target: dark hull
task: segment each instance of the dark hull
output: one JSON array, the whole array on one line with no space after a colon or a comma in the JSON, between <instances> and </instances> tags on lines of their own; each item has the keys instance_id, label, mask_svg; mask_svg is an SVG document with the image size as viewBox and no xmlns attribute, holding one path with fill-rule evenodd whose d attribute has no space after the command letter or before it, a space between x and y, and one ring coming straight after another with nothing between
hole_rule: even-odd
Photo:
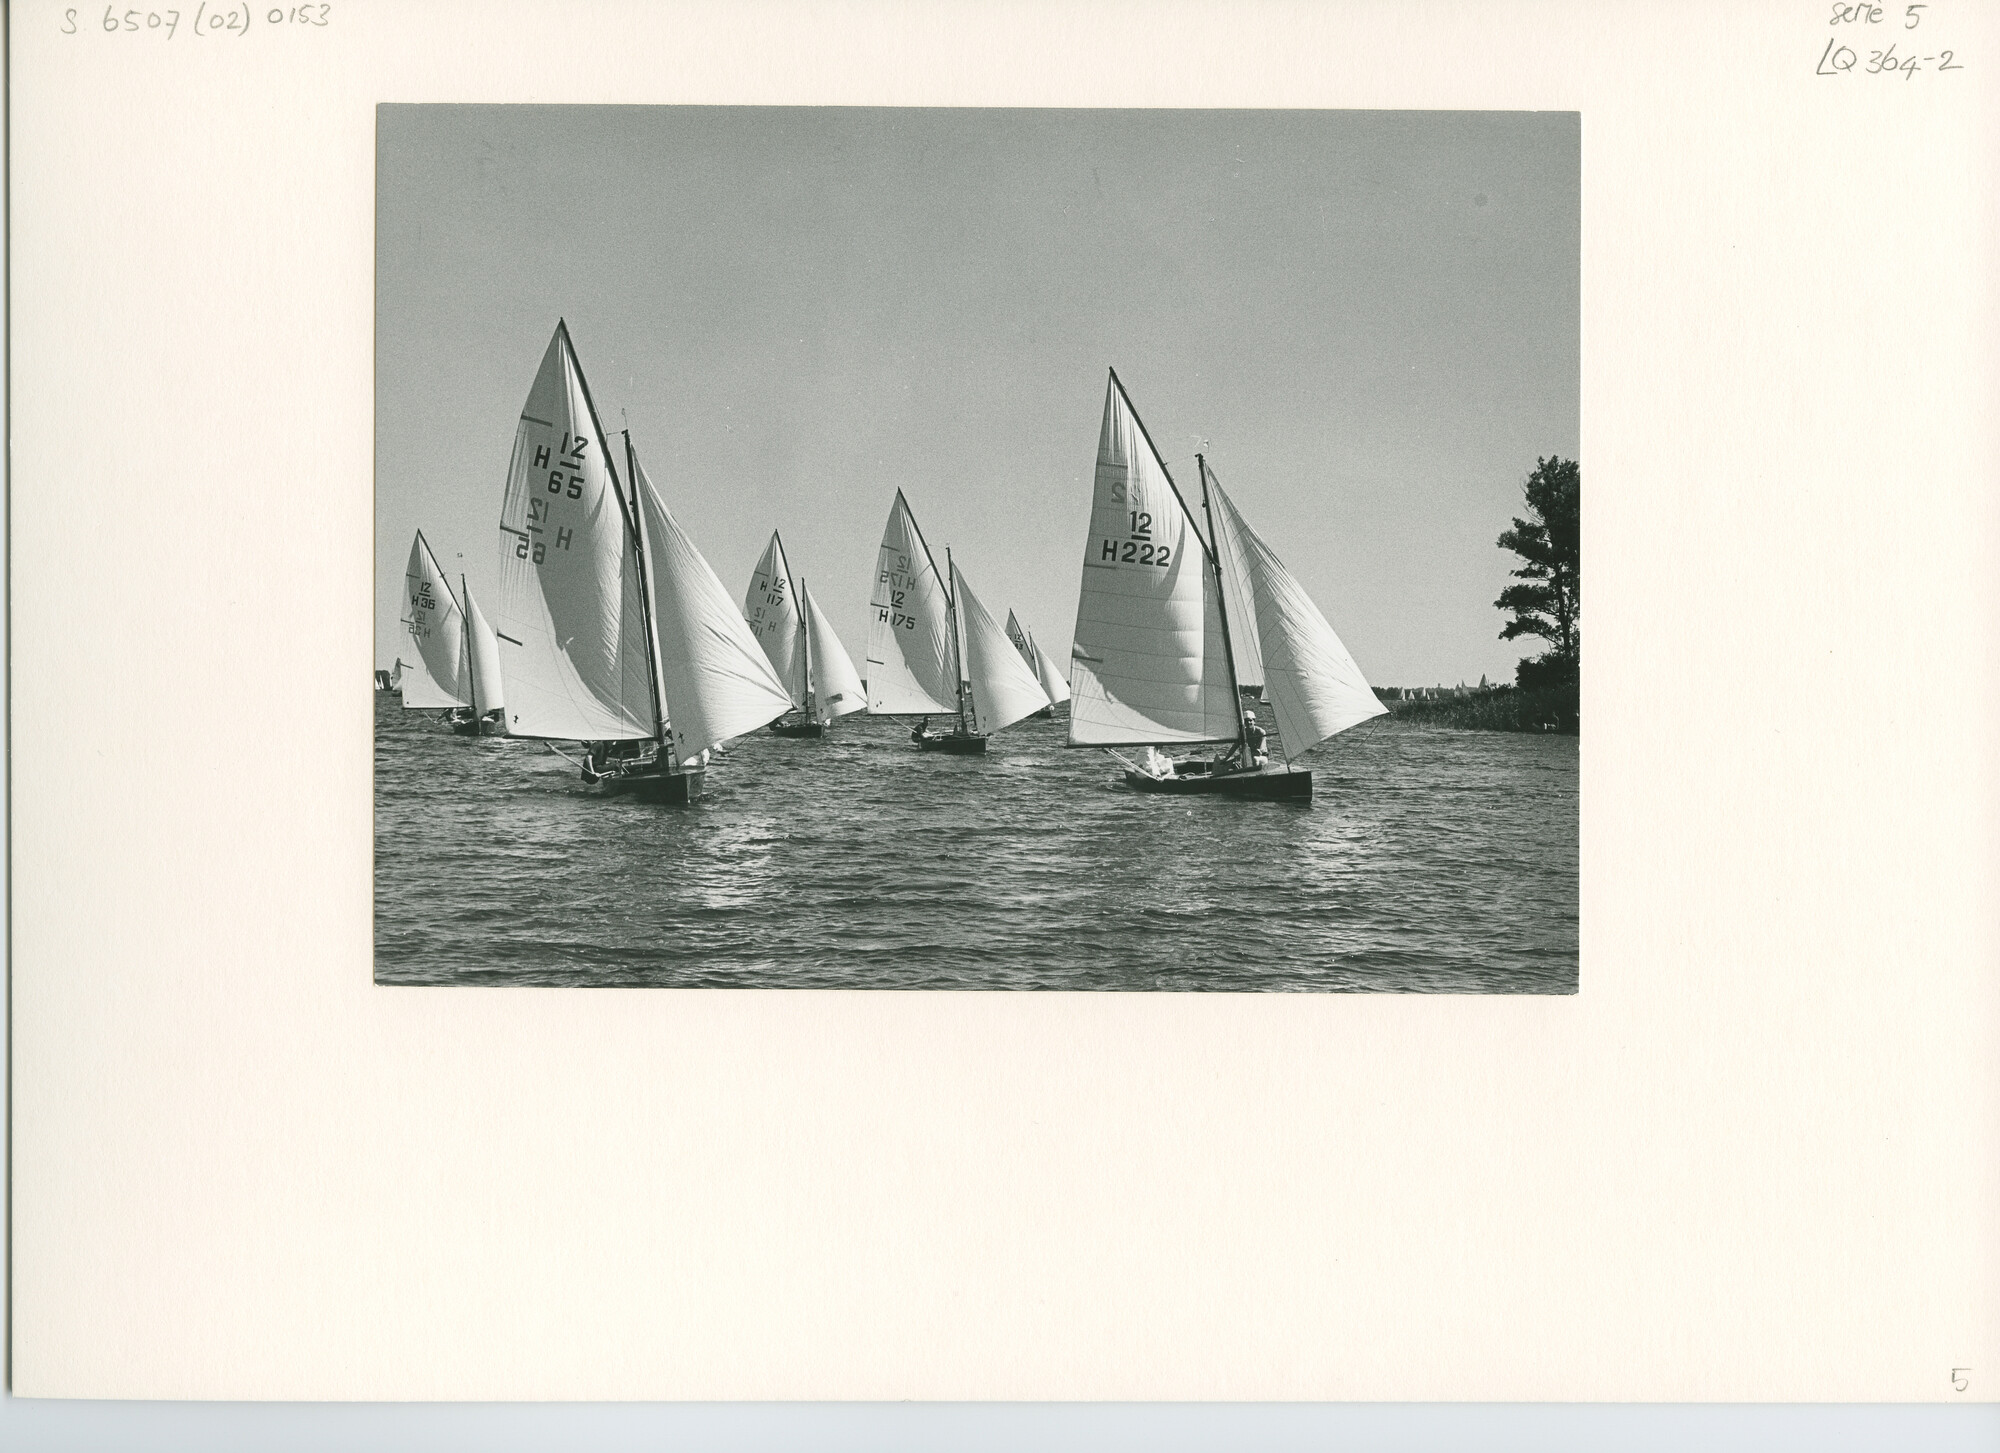
<instances>
[{"instance_id":1,"label":"dark hull","mask_svg":"<svg viewBox=\"0 0 2000 1453\"><path fill-rule=\"evenodd\" d=\"M825 736L825 724L815 721L804 722L777 722L770 725L768 729L775 736L791 738L819 738Z\"/></svg>"},{"instance_id":2,"label":"dark hull","mask_svg":"<svg viewBox=\"0 0 2000 1453\"><path fill-rule=\"evenodd\" d=\"M1266 767L1259 770L1215 775L1202 771L1179 770L1174 778L1160 779L1127 768L1124 774L1127 785L1143 792L1191 795L1196 794L1224 795L1262 800L1310 800L1312 792L1312 773L1310 769Z\"/></svg>"},{"instance_id":3,"label":"dark hull","mask_svg":"<svg viewBox=\"0 0 2000 1453\"><path fill-rule=\"evenodd\" d=\"M947 734L943 735L925 735L914 739L921 750L963 755L984 754L987 748L988 736Z\"/></svg>"},{"instance_id":4,"label":"dark hull","mask_svg":"<svg viewBox=\"0 0 2000 1453\"><path fill-rule=\"evenodd\" d=\"M1032 713L1032 719L1053 719L1055 715L1054 707L1051 705Z\"/></svg>"},{"instance_id":5,"label":"dark hull","mask_svg":"<svg viewBox=\"0 0 2000 1453\"><path fill-rule=\"evenodd\" d=\"M599 792L608 796L628 796L642 803L666 805L686 805L699 800L702 794L704 773L700 768L674 773L661 770L616 774L598 779L594 785Z\"/></svg>"}]
</instances>

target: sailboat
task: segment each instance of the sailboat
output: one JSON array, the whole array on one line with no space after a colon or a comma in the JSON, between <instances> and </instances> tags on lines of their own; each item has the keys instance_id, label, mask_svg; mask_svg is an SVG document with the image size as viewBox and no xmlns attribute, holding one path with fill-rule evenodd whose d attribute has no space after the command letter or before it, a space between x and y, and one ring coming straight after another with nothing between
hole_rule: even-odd
<instances>
[{"instance_id":1,"label":"sailboat","mask_svg":"<svg viewBox=\"0 0 2000 1453\"><path fill-rule=\"evenodd\" d=\"M462 608L420 529L414 539L406 569L405 614L401 622L415 648L416 662L406 664L397 659L405 709L430 711L455 724L472 706L471 666Z\"/></svg>"},{"instance_id":2,"label":"sailboat","mask_svg":"<svg viewBox=\"0 0 2000 1453\"><path fill-rule=\"evenodd\" d=\"M844 647L800 579L794 584L780 534L775 531L752 576L744 607L744 617L778 677L789 685L797 719L783 718L769 725L770 732L783 737L822 737L834 719L866 708L865 690Z\"/></svg>"},{"instance_id":3,"label":"sailboat","mask_svg":"<svg viewBox=\"0 0 2000 1453\"><path fill-rule=\"evenodd\" d=\"M650 802L687 804L700 798L709 750L784 713L791 701L723 586L655 492L625 434L626 476L621 480L564 321L559 320L520 418L500 522L502 590L495 626L506 684L506 722L511 735L584 743L581 778L593 788Z\"/></svg>"},{"instance_id":4,"label":"sailboat","mask_svg":"<svg viewBox=\"0 0 2000 1453\"><path fill-rule=\"evenodd\" d=\"M1021 626L1010 608L1006 629L1007 636L1023 659L1036 676L1050 704L1031 714L1038 718L1053 718L1056 706L1070 699L1069 687L1034 640L1031 633Z\"/></svg>"},{"instance_id":5,"label":"sailboat","mask_svg":"<svg viewBox=\"0 0 2000 1453\"><path fill-rule=\"evenodd\" d=\"M501 684L498 640L461 574L462 621L465 633L463 653L466 664L471 705L468 714L454 714L451 730L460 735L505 735L504 696Z\"/></svg>"},{"instance_id":6,"label":"sailboat","mask_svg":"<svg viewBox=\"0 0 2000 1453\"><path fill-rule=\"evenodd\" d=\"M1313 774L1293 761L1324 739L1385 711L1324 616L1227 497L1203 456L1196 456L1210 536L1206 541L1113 369L1109 380L1095 475L1091 532L1086 545L1072 672L1070 746L1145 746L1148 761L1138 764L1113 751L1128 785L1140 791L1309 800ZM1254 713L1240 710L1239 642L1246 662L1254 659L1275 707L1286 764L1267 763ZM1199 744L1227 747L1215 757L1164 758L1157 746Z\"/></svg>"},{"instance_id":7,"label":"sailboat","mask_svg":"<svg viewBox=\"0 0 2000 1453\"><path fill-rule=\"evenodd\" d=\"M897 491L878 556L868 652L867 701L871 715L924 716L911 738L921 749L962 754L984 753L990 735L1049 704L1040 685L948 555L949 576L940 573L901 490ZM951 730L933 733L927 723L931 714L955 717Z\"/></svg>"}]
</instances>

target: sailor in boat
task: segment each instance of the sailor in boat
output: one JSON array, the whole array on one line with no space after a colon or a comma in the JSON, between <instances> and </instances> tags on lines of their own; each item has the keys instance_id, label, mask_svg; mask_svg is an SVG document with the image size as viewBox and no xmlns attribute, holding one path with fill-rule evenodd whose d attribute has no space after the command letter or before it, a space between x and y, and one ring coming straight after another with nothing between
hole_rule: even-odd
<instances>
[{"instance_id":1,"label":"sailor in boat","mask_svg":"<svg viewBox=\"0 0 2000 1453\"><path fill-rule=\"evenodd\" d=\"M1268 760L1263 750L1267 739L1267 733L1258 723L1254 713L1247 711L1243 715L1243 737L1218 759L1213 770L1216 774L1256 770L1266 765Z\"/></svg>"},{"instance_id":2,"label":"sailor in boat","mask_svg":"<svg viewBox=\"0 0 2000 1453\"><path fill-rule=\"evenodd\" d=\"M912 731L911 736L912 741L922 743L928 736L928 725L929 719L926 715Z\"/></svg>"},{"instance_id":3,"label":"sailor in boat","mask_svg":"<svg viewBox=\"0 0 2000 1453\"><path fill-rule=\"evenodd\" d=\"M620 741L587 743L583 766L583 781L594 782L616 774L637 764L642 745L636 741Z\"/></svg>"}]
</instances>

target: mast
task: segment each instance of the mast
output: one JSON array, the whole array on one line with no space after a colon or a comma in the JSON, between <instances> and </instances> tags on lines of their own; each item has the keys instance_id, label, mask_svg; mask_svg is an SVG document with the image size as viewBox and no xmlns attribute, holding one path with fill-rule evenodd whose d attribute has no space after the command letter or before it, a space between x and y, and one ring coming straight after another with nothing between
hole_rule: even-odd
<instances>
[{"instance_id":1,"label":"mast","mask_svg":"<svg viewBox=\"0 0 2000 1453\"><path fill-rule=\"evenodd\" d=\"M1216 579L1218 612L1222 627L1229 675L1231 707L1244 766L1252 765L1247 728L1244 723L1241 694L1237 679L1226 606L1226 589L1220 567L1219 548L1209 547L1208 555ZM1217 540L1207 486L1208 474L1203 456L1197 452L1198 471L1201 481L1203 506L1210 539Z\"/></svg>"},{"instance_id":2,"label":"mast","mask_svg":"<svg viewBox=\"0 0 2000 1453\"><path fill-rule=\"evenodd\" d=\"M970 735L966 720L966 700L967 686L964 673L959 635L959 625L956 607L956 578L949 545L947 547L947 569L951 577L947 582L947 607L954 654L954 676L957 698L960 735Z\"/></svg>"},{"instance_id":3,"label":"mast","mask_svg":"<svg viewBox=\"0 0 2000 1453\"><path fill-rule=\"evenodd\" d=\"M470 627L469 590L462 572L461 577L461 594L465 602L461 606L463 645L467 666L469 693L469 706L475 724L481 719L477 705L476 664Z\"/></svg>"},{"instance_id":4,"label":"mast","mask_svg":"<svg viewBox=\"0 0 2000 1453\"><path fill-rule=\"evenodd\" d=\"M803 649L802 690L805 718L809 721L815 718L810 635L810 623L805 603L804 582L802 576L797 583L792 597L800 620ZM787 560L786 569L789 580L789 568Z\"/></svg>"},{"instance_id":5,"label":"mast","mask_svg":"<svg viewBox=\"0 0 2000 1453\"><path fill-rule=\"evenodd\" d=\"M910 518L910 528L916 531L916 541L924 547L924 564L928 564L932 576L944 589L944 609L952 627L952 667L958 674L954 688L958 694L958 726L962 732L966 726L966 668L958 663L958 602L954 585L938 572L938 559L930 550L930 540L924 539L924 527L916 521L916 514L900 490L896 490L896 498L902 501L902 509ZM952 548L947 545L944 549L944 566L949 569L952 562Z\"/></svg>"},{"instance_id":6,"label":"mast","mask_svg":"<svg viewBox=\"0 0 2000 1453\"><path fill-rule=\"evenodd\" d=\"M632 482L633 491L631 504L634 545L642 612L644 616L646 653L657 738L668 759L670 772L678 772L679 764L660 706L659 666L656 658L658 646L646 555L642 508L638 496L638 472L628 429L623 434L628 466L628 477ZM593 421L596 415L592 405Z\"/></svg>"},{"instance_id":7,"label":"mast","mask_svg":"<svg viewBox=\"0 0 2000 1453\"><path fill-rule=\"evenodd\" d=\"M1163 456L1154 444L1139 412L1126 391L1114 368L1109 370L1111 379L1132 416L1183 511L1192 524L1193 520L1192 513L1179 489ZM1201 537L1198 529L1195 534L1205 550L1212 558L1214 553L1209 541Z\"/></svg>"}]
</instances>

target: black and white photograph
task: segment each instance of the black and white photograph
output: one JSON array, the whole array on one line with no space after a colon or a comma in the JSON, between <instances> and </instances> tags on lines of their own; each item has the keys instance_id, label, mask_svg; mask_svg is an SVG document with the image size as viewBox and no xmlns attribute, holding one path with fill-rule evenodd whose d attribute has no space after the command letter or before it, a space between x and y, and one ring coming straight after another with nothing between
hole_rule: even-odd
<instances>
[{"instance_id":1,"label":"black and white photograph","mask_svg":"<svg viewBox=\"0 0 2000 1453\"><path fill-rule=\"evenodd\" d=\"M1579 991L1580 123L1577 113L385 105L376 110L374 978L385 985L1574 994Z\"/></svg>"}]
</instances>

